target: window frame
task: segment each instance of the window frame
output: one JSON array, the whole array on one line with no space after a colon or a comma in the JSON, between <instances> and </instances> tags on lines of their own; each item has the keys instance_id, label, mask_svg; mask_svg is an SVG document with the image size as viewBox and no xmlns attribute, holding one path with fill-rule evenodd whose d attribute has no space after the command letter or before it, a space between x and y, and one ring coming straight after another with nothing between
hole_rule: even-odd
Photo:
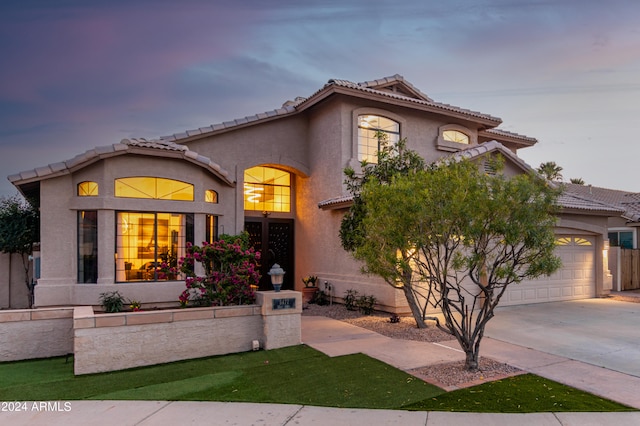
<instances>
[{"instance_id":1,"label":"window frame","mask_svg":"<svg viewBox=\"0 0 640 426\"><path fill-rule=\"evenodd\" d=\"M127 176L127 177L114 178L114 197L119 198L144 199L148 199L164 201L182 201L193 202L195 199L195 185L192 183L175 179L155 176ZM144 179L153 180L153 194L149 194L146 196L122 195L119 184L129 187L143 195L145 194L145 190L151 188L139 188L126 182L126 180L133 180L136 179ZM167 194L172 196L168 198L159 193L158 184L163 182L184 184L183 185L182 189L189 188L190 190L187 198L174 198L175 195L183 192L178 190L167 193Z\"/></svg>"},{"instance_id":2,"label":"window frame","mask_svg":"<svg viewBox=\"0 0 640 426\"><path fill-rule=\"evenodd\" d=\"M448 124L439 127L438 131L438 135L436 143L437 149L443 151L454 152L466 149L474 145L477 145L477 132L474 132L470 129L460 125L454 124ZM468 143L452 141L445 139L445 134L452 131L460 133L468 137Z\"/></svg>"},{"instance_id":3,"label":"window frame","mask_svg":"<svg viewBox=\"0 0 640 426\"><path fill-rule=\"evenodd\" d=\"M99 184L94 181L81 181L76 186L76 195L80 197L95 197L99 196Z\"/></svg>"},{"instance_id":4,"label":"window frame","mask_svg":"<svg viewBox=\"0 0 640 426\"><path fill-rule=\"evenodd\" d=\"M357 153L356 158L361 162L365 160L371 164L377 164L377 154L380 150L381 146L380 147L381 138L367 137L366 141L377 139L377 147L374 148L370 143L365 144L361 142L365 137L362 133L371 131L375 134L379 132L387 135L387 141L391 144L396 144L401 138L401 123L398 121L386 115L377 113L361 113L356 116L356 126L357 142L356 140ZM361 125L362 117L373 117L377 119L379 124L380 119L386 120L396 125L397 131L392 131L384 129L382 126L374 127L366 127ZM362 149L362 148L366 146L367 150L365 154Z\"/></svg>"},{"instance_id":5,"label":"window frame","mask_svg":"<svg viewBox=\"0 0 640 426\"><path fill-rule=\"evenodd\" d=\"M293 208L293 174L286 170L266 165L259 165L246 168L243 172L243 207L244 211L261 211L281 213L291 213ZM267 179L255 180L249 180L250 170L261 168L281 173L283 174L279 176L274 176L272 184ZM271 195L274 201L268 201L266 196L264 201L258 201L263 195ZM278 180L284 178L286 174L287 183L277 183ZM275 202L276 197L281 197L281 201ZM247 199L252 197L258 197L253 200Z\"/></svg>"},{"instance_id":6,"label":"window frame","mask_svg":"<svg viewBox=\"0 0 640 426\"><path fill-rule=\"evenodd\" d=\"M76 268L77 272L76 277L78 284L96 284L98 279L99 247L98 210L78 210L76 223L77 233L77 263ZM87 244L91 245L91 254L82 253L87 248ZM88 214L93 217L90 219Z\"/></svg>"},{"instance_id":7,"label":"window frame","mask_svg":"<svg viewBox=\"0 0 640 426\"><path fill-rule=\"evenodd\" d=\"M177 251L173 256L178 259L186 253L187 244L194 244L195 220L195 213L160 211L147 211L115 210L114 226L115 236L114 242L115 278L115 284L140 283L155 283L183 279L182 274L174 278L160 279L159 267L164 260L158 231L159 215L179 215L184 217L184 227L184 237L179 233L175 235L176 240L176 247L167 248L166 257L172 249ZM138 240L144 241L149 237L148 233L141 234L142 230L138 230L135 240L138 245L133 245L129 242L126 246L129 250L138 249L138 255L125 257L120 254L119 248L125 249L125 242L120 239L127 233L119 229L120 214L140 215L137 226L148 226L139 220L149 220L145 216L153 215L152 234L153 247L149 251L149 256L140 253L140 245ZM129 279L126 271L140 271L138 279ZM167 240L174 237L170 224L167 224ZM133 269L132 259L142 262L142 266ZM147 263L151 263L151 268L141 269ZM178 245L181 238L184 242L182 246ZM123 268L118 268L121 260ZM125 279L118 279L123 275ZM127 267L127 262L132 265Z\"/></svg>"}]
</instances>

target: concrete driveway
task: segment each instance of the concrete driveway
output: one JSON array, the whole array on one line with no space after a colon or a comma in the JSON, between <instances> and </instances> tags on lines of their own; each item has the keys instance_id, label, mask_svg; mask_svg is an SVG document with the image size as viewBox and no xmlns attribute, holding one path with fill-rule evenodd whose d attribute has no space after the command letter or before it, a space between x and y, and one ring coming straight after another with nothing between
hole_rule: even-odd
<instances>
[{"instance_id":1,"label":"concrete driveway","mask_svg":"<svg viewBox=\"0 0 640 426\"><path fill-rule=\"evenodd\" d=\"M485 331L485 336L544 352L580 361L638 377L640 377L640 303L625 302L603 299L587 299L575 301L557 302L503 307L496 310L495 317L490 320Z\"/></svg>"}]
</instances>

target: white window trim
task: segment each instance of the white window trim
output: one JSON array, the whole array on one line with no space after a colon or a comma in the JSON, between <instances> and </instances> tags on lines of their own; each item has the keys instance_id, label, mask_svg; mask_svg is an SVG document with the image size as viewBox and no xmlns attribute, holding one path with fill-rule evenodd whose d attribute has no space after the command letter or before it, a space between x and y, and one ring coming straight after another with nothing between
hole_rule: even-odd
<instances>
[{"instance_id":1,"label":"white window trim","mask_svg":"<svg viewBox=\"0 0 640 426\"><path fill-rule=\"evenodd\" d=\"M436 144L438 150L452 152L459 151L475 145L477 145L477 132L472 131L466 127L454 124L448 124L439 127L438 132L438 136ZM449 130L453 130L458 131L465 134L469 137L469 144L459 143L445 140L443 136L444 132Z\"/></svg>"},{"instance_id":2,"label":"white window trim","mask_svg":"<svg viewBox=\"0 0 640 426\"><path fill-rule=\"evenodd\" d=\"M355 171L360 171L360 165L358 149L358 117L361 115L375 115L390 119L398 123L400 132L399 139L403 138L404 131L407 121L401 116L386 110L376 108L365 107L352 110L352 134L350 158L348 161L348 166L352 167Z\"/></svg>"}]
</instances>

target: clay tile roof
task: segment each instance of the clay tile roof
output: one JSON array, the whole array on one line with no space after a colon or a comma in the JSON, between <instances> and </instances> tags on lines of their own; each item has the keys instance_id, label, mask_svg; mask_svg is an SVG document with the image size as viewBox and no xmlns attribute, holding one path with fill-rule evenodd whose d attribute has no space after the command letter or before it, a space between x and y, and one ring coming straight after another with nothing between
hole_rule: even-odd
<instances>
[{"instance_id":1,"label":"clay tile roof","mask_svg":"<svg viewBox=\"0 0 640 426\"><path fill-rule=\"evenodd\" d=\"M529 144L533 144L537 143L537 139L523 135L508 131L496 128L491 129L481 130L479 134L486 137L492 137L512 139L518 140Z\"/></svg>"},{"instance_id":2,"label":"clay tile roof","mask_svg":"<svg viewBox=\"0 0 640 426\"><path fill-rule=\"evenodd\" d=\"M634 222L640 222L640 193L636 193L599 187L588 185L582 185L570 183L564 183L565 191L580 197L601 202L623 210L622 217Z\"/></svg>"},{"instance_id":3,"label":"clay tile roof","mask_svg":"<svg viewBox=\"0 0 640 426\"><path fill-rule=\"evenodd\" d=\"M317 102L317 95L330 91L332 87L342 87L393 99L406 101L428 107L439 112L458 114L472 119L481 120L490 126L496 126L503 122L500 118L474 111L434 101L411 84L400 75L396 74L392 76L360 83L355 83L347 80L335 79L330 80L324 86L309 97L297 97L292 101L286 101L281 108L264 112L238 119L169 135L160 137L164 141L178 141L207 134L214 131L226 130L262 120L271 119L297 113L300 109ZM532 138L521 137L527 140Z\"/></svg>"},{"instance_id":4,"label":"clay tile roof","mask_svg":"<svg viewBox=\"0 0 640 426\"><path fill-rule=\"evenodd\" d=\"M558 202L561 207L580 210L606 212L613 213L618 215L623 213L624 209L592 199L574 194L565 190L559 197Z\"/></svg>"},{"instance_id":5,"label":"clay tile roof","mask_svg":"<svg viewBox=\"0 0 640 426\"><path fill-rule=\"evenodd\" d=\"M229 185L233 187L233 182L230 178L228 172L208 158L189 150L188 147L164 140L132 139L124 139L118 144L96 147L65 161L56 163L8 176L9 180L16 186L25 183L33 182L70 173L102 159L128 153L133 153L151 155L164 151L174 153L179 157L189 161L209 170Z\"/></svg>"},{"instance_id":6,"label":"clay tile roof","mask_svg":"<svg viewBox=\"0 0 640 426\"><path fill-rule=\"evenodd\" d=\"M558 199L558 203L562 208L604 213L609 213L613 215L630 215L630 211L634 211L636 215L634 221L640 221L640 194L628 193L621 191L612 191L616 193L622 193L622 197L618 194L611 194L607 192L613 190L602 191L613 198L621 198L626 202L626 207L620 203L610 203L575 193L575 187L580 185L567 184L563 192ZM520 166L524 171L533 170L527 163L499 142L495 141L489 141L452 154L439 160L439 162L445 162L451 160L457 161L463 159L475 159L489 153L498 151ZM353 199L352 195L342 195L318 202L318 207L324 209L348 208Z\"/></svg>"}]
</instances>

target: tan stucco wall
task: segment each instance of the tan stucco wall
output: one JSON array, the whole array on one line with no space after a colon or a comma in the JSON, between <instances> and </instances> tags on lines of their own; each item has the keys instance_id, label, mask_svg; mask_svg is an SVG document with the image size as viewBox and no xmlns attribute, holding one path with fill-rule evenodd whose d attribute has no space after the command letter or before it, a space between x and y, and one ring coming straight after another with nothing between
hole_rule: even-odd
<instances>
[{"instance_id":1,"label":"tan stucco wall","mask_svg":"<svg viewBox=\"0 0 640 426\"><path fill-rule=\"evenodd\" d=\"M73 308L54 308L30 310L14 310L0 311L0 362L40 358L44 358L69 354L73 352Z\"/></svg>"},{"instance_id":2,"label":"tan stucco wall","mask_svg":"<svg viewBox=\"0 0 640 426\"><path fill-rule=\"evenodd\" d=\"M100 293L117 290L127 297L149 303L175 301L184 287L184 282L140 283L124 283L115 285L115 212L121 210L125 211L195 213L194 221L195 243L199 243L205 239L205 215L209 214L218 215L220 229L233 229L235 216L235 189L224 183L200 167L180 159L127 155L100 161L73 174L48 179L41 181L41 276L35 289L35 306L77 305L98 305ZM114 178L130 176L154 176L180 180L194 184L194 202L123 198L114 198ZM98 210L98 284L77 284L77 212L81 210ZM99 186L99 197L76 197L77 184L86 180L98 182ZM204 191L210 188L218 192L219 204L204 203Z\"/></svg>"},{"instance_id":3,"label":"tan stucco wall","mask_svg":"<svg viewBox=\"0 0 640 426\"><path fill-rule=\"evenodd\" d=\"M29 307L28 292L25 279L25 272L21 255L17 254L0 253L0 309L23 309ZM31 262L28 262L29 268L31 268ZM27 260L27 255L24 260Z\"/></svg>"},{"instance_id":4,"label":"tan stucco wall","mask_svg":"<svg viewBox=\"0 0 640 426\"><path fill-rule=\"evenodd\" d=\"M102 372L216 355L251 351L255 340L259 343L259 347L268 350L301 344L301 323L302 301L300 292L289 291L275 292L257 292L257 305L217 307L135 312L96 315L90 307L75 307L73 318L74 332L74 371L76 375ZM283 309L273 309L275 299L293 299L293 305Z\"/></svg>"}]
</instances>

